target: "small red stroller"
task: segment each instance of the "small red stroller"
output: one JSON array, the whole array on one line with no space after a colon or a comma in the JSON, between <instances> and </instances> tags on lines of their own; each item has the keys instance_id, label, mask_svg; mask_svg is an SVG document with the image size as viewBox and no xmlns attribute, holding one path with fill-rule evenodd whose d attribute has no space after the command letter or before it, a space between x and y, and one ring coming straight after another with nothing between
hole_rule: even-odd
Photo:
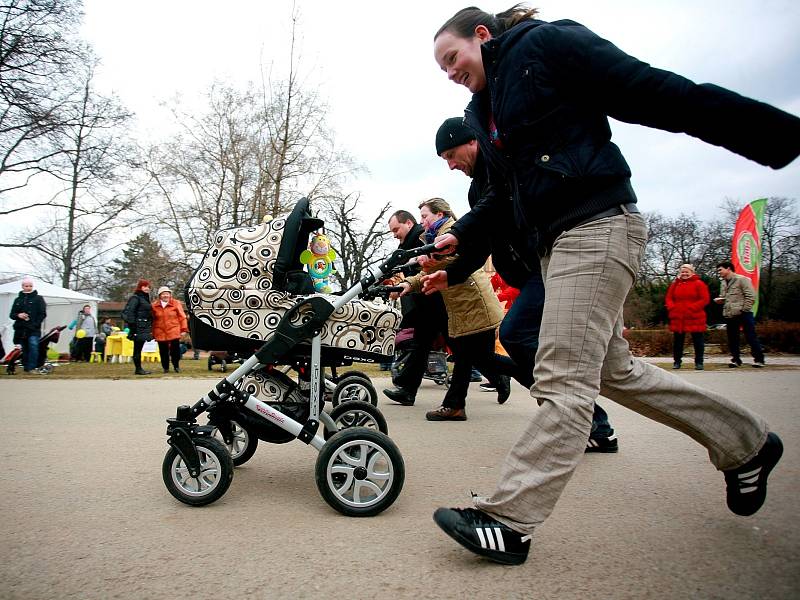
<instances>
[{"instance_id":1,"label":"small red stroller","mask_svg":"<svg viewBox=\"0 0 800 600\"><path fill-rule=\"evenodd\" d=\"M37 364L36 368L41 374L50 374L54 368L53 362L47 361L47 352L48 346L52 343L57 343L61 332L66 328L66 325L54 327L42 336L39 343L39 350ZM22 362L22 349L20 345L16 345L3 357L3 362L6 366L6 370L7 374L12 375L16 373L16 368L17 364Z\"/></svg>"}]
</instances>

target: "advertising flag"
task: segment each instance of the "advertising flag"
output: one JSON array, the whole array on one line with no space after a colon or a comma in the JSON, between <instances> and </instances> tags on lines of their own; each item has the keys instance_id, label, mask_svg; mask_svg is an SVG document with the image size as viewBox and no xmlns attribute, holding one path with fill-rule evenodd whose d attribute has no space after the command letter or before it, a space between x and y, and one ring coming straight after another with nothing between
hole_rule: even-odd
<instances>
[{"instance_id":1,"label":"advertising flag","mask_svg":"<svg viewBox=\"0 0 800 600\"><path fill-rule=\"evenodd\" d=\"M758 199L746 206L740 213L735 226L732 244L732 262L735 268L735 272L749 278L757 295L752 311L755 316L758 306L760 270L762 253L761 248L761 239L763 228L763 222L767 199Z\"/></svg>"}]
</instances>

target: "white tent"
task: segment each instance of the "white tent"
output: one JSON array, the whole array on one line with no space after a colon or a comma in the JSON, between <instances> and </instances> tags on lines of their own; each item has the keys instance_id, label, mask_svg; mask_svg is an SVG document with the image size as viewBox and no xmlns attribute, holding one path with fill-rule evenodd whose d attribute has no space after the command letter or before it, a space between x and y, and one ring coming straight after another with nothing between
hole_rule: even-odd
<instances>
[{"instance_id":1,"label":"white tent","mask_svg":"<svg viewBox=\"0 0 800 600\"><path fill-rule=\"evenodd\" d=\"M76 318L79 311L87 304L92 307L92 314L97 318L97 303L101 298L94 297L50 284L34 278L34 288L44 299L47 305L47 315L42 327L42 335L57 326L68 325ZM0 324L2 331L2 339L3 345L8 352L13 345L13 322L9 315L14 301L21 290L22 279L0 285ZM51 347L62 353L68 352L70 342L75 334L75 330L65 329L60 336L59 342Z\"/></svg>"}]
</instances>

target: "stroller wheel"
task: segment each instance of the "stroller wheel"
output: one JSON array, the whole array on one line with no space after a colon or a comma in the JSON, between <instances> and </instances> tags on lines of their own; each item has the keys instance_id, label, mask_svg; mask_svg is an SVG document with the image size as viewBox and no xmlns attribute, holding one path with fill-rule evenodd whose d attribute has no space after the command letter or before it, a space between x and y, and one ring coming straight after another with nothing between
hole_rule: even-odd
<instances>
[{"instance_id":1,"label":"stroller wheel","mask_svg":"<svg viewBox=\"0 0 800 600\"><path fill-rule=\"evenodd\" d=\"M377 431L355 426L338 432L323 446L317 459L315 471L317 486L322 496L329 505L346 516L372 516L378 514L390 506L395 501L403 487L405 471L403 458L399 450L389 437Z\"/></svg>"},{"instance_id":2,"label":"stroller wheel","mask_svg":"<svg viewBox=\"0 0 800 600\"><path fill-rule=\"evenodd\" d=\"M183 503L195 506L200 506L212 503L225 494L233 478L233 462L229 453L223 444L213 438L199 437L193 439L200 458L201 471L199 477L191 477L187 466L181 457L174 448L170 447L165 456L162 467L162 474L165 485L171 494Z\"/></svg>"},{"instance_id":3,"label":"stroller wheel","mask_svg":"<svg viewBox=\"0 0 800 600\"><path fill-rule=\"evenodd\" d=\"M241 426L234 420L230 420L232 435L232 444L227 444L223 438L218 428L213 429L212 436L226 447L231 456L234 466L239 466L247 462L254 454L258 445L258 437L245 428Z\"/></svg>"},{"instance_id":4,"label":"stroller wheel","mask_svg":"<svg viewBox=\"0 0 800 600\"><path fill-rule=\"evenodd\" d=\"M338 378L338 382L345 378L350 377L358 377L367 381L371 382L371 378L365 373L361 371L356 370L352 370L344 373Z\"/></svg>"},{"instance_id":5,"label":"stroller wheel","mask_svg":"<svg viewBox=\"0 0 800 600\"><path fill-rule=\"evenodd\" d=\"M379 431L384 434L388 434L388 428L386 420L378 408L368 402L357 400L353 400L340 404L331 411L330 415L337 427L337 431L330 432L327 430L324 431L324 436L326 440L333 436L337 432L347 428L356 427L363 427Z\"/></svg>"},{"instance_id":6,"label":"stroller wheel","mask_svg":"<svg viewBox=\"0 0 800 600\"><path fill-rule=\"evenodd\" d=\"M357 376L347 376L340 379L332 395L331 400L334 407L338 406L340 403L357 400L368 402L375 406L378 404L377 392L370 381Z\"/></svg>"}]
</instances>

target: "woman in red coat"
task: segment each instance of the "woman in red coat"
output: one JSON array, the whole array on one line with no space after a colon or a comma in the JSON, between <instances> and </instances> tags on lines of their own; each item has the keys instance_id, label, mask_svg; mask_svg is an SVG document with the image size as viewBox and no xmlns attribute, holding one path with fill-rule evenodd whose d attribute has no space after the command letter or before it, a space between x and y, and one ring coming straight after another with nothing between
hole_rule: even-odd
<instances>
[{"instance_id":1,"label":"woman in red coat","mask_svg":"<svg viewBox=\"0 0 800 600\"><path fill-rule=\"evenodd\" d=\"M704 340L704 334L706 330L706 314L704 309L711 299L707 285L696 275L692 265L685 264L680 267L678 276L668 289L666 295L665 302L669 318L669 326L674 335L673 353L674 357L673 369L680 369L682 360L685 336L687 332L691 334L695 353L695 370L703 370Z\"/></svg>"},{"instance_id":2,"label":"woman in red coat","mask_svg":"<svg viewBox=\"0 0 800 600\"><path fill-rule=\"evenodd\" d=\"M158 289L158 299L152 305L153 322L152 327L153 338L158 342L160 357L164 373L168 373L171 359L175 373L180 372L179 363L181 355L180 348L180 338L181 334L188 332L187 318L180 302L172 297L171 291L168 287L164 286Z\"/></svg>"}]
</instances>

